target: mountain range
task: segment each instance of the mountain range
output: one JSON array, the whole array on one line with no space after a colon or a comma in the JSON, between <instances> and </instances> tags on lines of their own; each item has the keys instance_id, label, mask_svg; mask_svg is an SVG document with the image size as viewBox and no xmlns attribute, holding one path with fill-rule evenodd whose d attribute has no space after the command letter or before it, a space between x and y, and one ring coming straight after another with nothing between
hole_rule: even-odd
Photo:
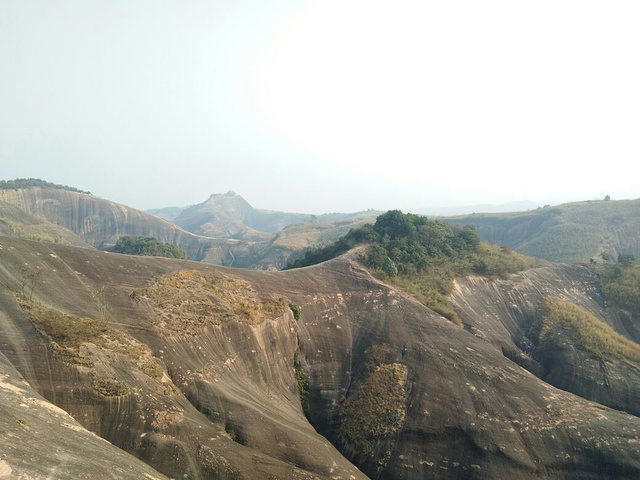
<instances>
[{"instance_id":1,"label":"mountain range","mask_svg":"<svg viewBox=\"0 0 640 480\"><path fill-rule=\"evenodd\" d=\"M457 277L448 298L462 321L459 327L363 267L359 249L317 265L285 271L273 270L294 255L334 240L352 228L375 220L376 211L336 217L303 218L278 212L256 213L237 194L214 195L202 204L183 210L172 221L80 192L41 187L0 190L0 427L0 478L375 479L476 478L639 478L640 470L640 320L636 310L617 307L606 298L597 269L565 258L570 248L553 250L565 263L544 262L501 279L467 273ZM492 218L475 224L480 235L496 232L495 240L519 249L579 230L586 239L606 239L605 243L575 243L576 258L604 262L635 251L639 201L605 201L567 205ZM109 251L121 235L151 236L186 249L191 260L123 255ZM597 350L584 335L586 328L550 315L563 309L587 322L610 349ZM474 215L459 219L462 224L473 224ZM612 233L588 236L614 226ZM248 268L229 268L243 261Z\"/></svg>"}]
</instances>

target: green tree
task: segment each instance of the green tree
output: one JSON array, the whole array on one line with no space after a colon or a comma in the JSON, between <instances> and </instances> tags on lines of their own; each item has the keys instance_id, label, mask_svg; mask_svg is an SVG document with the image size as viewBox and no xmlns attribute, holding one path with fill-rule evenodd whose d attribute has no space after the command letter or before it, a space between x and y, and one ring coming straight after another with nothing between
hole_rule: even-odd
<instances>
[{"instance_id":1,"label":"green tree","mask_svg":"<svg viewBox=\"0 0 640 480\"><path fill-rule=\"evenodd\" d=\"M618 259L618 263L622 265L624 267L629 267L634 266L638 263L637 262L635 255L628 253L624 254L619 254Z\"/></svg>"},{"instance_id":2,"label":"green tree","mask_svg":"<svg viewBox=\"0 0 640 480\"><path fill-rule=\"evenodd\" d=\"M410 236L416 229L411 215L405 215L399 210L391 210L377 217L376 221L373 228L380 236L388 235L392 239Z\"/></svg>"},{"instance_id":3,"label":"green tree","mask_svg":"<svg viewBox=\"0 0 640 480\"><path fill-rule=\"evenodd\" d=\"M114 252L132 255L153 256L158 256L170 258L175 258L186 259L187 255L185 251L175 245L161 242L155 238L151 237L137 236L121 236L116 243Z\"/></svg>"},{"instance_id":4,"label":"green tree","mask_svg":"<svg viewBox=\"0 0 640 480\"><path fill-rule=\"evenodd\" d=\"M384 273L390 277L394 277L398 275L398 270L394 262L388 256L384 258L383 263L381 268Z\"/></svg>"}]
</instances>

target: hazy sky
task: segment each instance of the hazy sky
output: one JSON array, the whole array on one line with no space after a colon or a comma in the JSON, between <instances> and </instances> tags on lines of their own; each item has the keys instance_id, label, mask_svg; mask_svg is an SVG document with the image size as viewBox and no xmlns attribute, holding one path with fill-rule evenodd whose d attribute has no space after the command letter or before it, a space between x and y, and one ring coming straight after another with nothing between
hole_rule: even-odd
<instances>
[{"instance_id":1,"label":"hazy sky","mask_svg":"<svg viewBox=\"0 0 640 480\"><path fill-rule=\"evenodd\" d=\"M317 213L369 209L436 207L530 199L543 204L575 199L640 197L640 11L639 1L417 1L133 0L0 0L0 179L36 177L92 191L96 195L142 209L199 203L212 194L232 189L260 208Z\"/></svg>"}]
</instances>

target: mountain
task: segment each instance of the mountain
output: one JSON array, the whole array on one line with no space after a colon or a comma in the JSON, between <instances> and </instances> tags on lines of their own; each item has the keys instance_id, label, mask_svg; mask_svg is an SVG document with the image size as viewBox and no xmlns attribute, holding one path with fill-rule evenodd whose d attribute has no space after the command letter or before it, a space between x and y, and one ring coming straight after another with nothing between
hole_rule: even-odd
<instances>
[{"instance_id":1,"label":"mountain","mask_svg":"<svg viewBox=\"0 0 640 480\"><path fill-rule=\"evenodd\" d=\"M250 240L267 238L262 234L274 234L289 224L296 223L309 219L312 215L268 211L255 209L242 197L230 191L225 194L212 194L205 202L185 208L174 220L176 224L194 233L215 238L233 238Z\"/></svg>"},{"instance_id":2,"label":"mountain","mask_svg":"<svg viewBox=\"0 0 640 480\"><path fill-rule=\"evenodd\" d=\"M595 279L583 270L556 264L534 269L501 281L470 276L458 280L456 296L465 328L460 328L398 290L375 279L348 255L314 266L281 272L241 270L164 258L128 256L82 248L0 236L0 366L3 370L0 393L9 403L0 419L12 434L0 436L1 472L70 478L78 455L72 446L91 431L110 442L95 450L95 473L91 473L93 455L87 455L86 478L105 478L102 472L118 463L139 478L219 478L273 479L576 478L637 478L640 474L640 418L559 390L523 369L503 354L516 344L545 297L562 297L580 304L624 335L631 335L631 328L602 304ZM59 434L66 442L55 441L35 463L22 460L25 451ZM619 370L608 370L614 361L605 356L603 373L610 382Z\"/></svg>"},{"instance_id":3,"label":"mountain","mask_svg":"<svg viewBox=\"0 0 640 480\"><path fill-rule=\"evenodd\" d=\"M559 206L539 208L533 211L499 214L475 214L442 219L448 222L474 226L483 239L502 245L507 245L521 253L553 261L566 262L589 262L591 258L600 259L602 255L615 260L620 253L631 253L640 258L640 199L632 200L587 201L564 204Z\"/></svg>"},{"instance_id":4,"label":"mountain","mask_svg":"<svg viewBox=\"0 0 640 480\"><path fill-rule=\"evenodd\" d=\"M95 248L106 250L112 249L120 236L126 235L155 237L159 241L176 245L185 250L190 259L228 266L238 261L247 266L253 265L253 255L262 251L245 242L229 239L216 239L200 236L187 231L169 221L136 209L81 192L47 187L30 187L14 189L0 189L0 233L7 235L35 240Z\"/></svg>"},{"instance_id":5,"label":"mountain","mask_svg":"<svg viewBox=\"0 0 640 480\"><path fill-rule=\"evenodd\" d=\"M337 213L318 215L262 210L254 208L241 196L230 191L225 194L212 194L205 202L182 209L173 220L176 224L194 233L215 238L231 238L252 241L259 241L268 239L290 225L309 222L322 223L375 217L378 212L370 211L345 214Z\"/></svg>"}]
</instances>

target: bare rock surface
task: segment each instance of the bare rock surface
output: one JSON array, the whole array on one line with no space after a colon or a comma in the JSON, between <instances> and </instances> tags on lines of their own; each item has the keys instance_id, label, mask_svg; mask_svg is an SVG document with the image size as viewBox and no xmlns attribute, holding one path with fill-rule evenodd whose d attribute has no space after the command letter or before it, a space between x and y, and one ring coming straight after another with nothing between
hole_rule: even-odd
<instances>
[{"instance_id":1,"label":"bare rock surface","mask_svg":"<svg viewBox=\"0 0 640 480\"><path fill-rule=\"evenodd\" d=\"M66 412L38 395L10 363L4 355L0 352L0 402L2 413L0 417L0 479L72 478L77 479L136 479L159 480L167 478L140 460L118 448L83 427Z\"/></svg>"}]
</instances>

